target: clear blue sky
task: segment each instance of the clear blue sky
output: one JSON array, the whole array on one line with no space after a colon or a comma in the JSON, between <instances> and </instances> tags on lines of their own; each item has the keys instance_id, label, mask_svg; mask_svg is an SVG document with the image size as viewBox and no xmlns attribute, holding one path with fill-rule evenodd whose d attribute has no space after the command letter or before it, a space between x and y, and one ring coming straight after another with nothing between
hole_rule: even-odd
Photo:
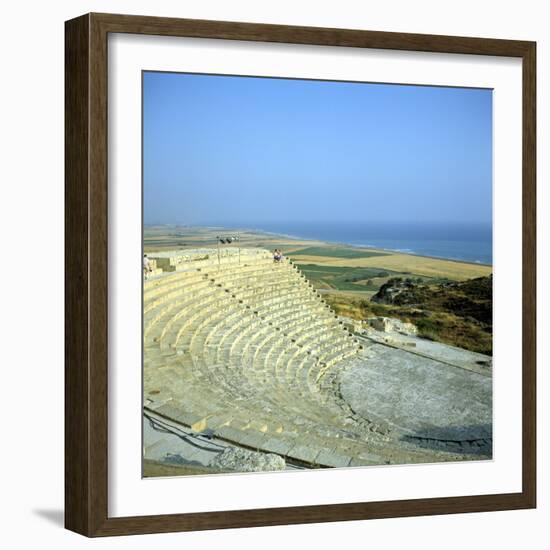
<instances>
[{"instance_id":1,"label":"clear blue sky","mask_svg":"<svg viewBox=\"0 0 550 550\"><path fill-rule=\"evenodd\" d=\"M145 72L143 77L144 125L144 220L146 224L166 223L223 225L265 222L411 221L485 223L492 222L492 90L392 85Z\"/></svg>"}]
</instances>

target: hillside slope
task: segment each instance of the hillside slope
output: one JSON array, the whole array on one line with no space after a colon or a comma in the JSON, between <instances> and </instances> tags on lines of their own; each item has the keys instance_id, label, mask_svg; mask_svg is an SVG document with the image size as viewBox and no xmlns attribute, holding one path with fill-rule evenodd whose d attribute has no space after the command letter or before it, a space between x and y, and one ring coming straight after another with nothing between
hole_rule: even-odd
<instances>
[{"instance_id":1,"label":"hillside slope","mask_svg":"<svg viewBox=\"0 0 550 550\"><path fill-rule=\"evenodd\" d=\"M341 314L348 315L353 311L355 317L365 319L372 316L388 316L414 323L417 327L420 336L480 353L492 355L492 287L493 279L491 275L460 282L452 282L433 284L416 283L412 279L394 278L388 280L370 300L358 300L353 303L346 303L342 299L326 297L328 302Z\"/></svg>"}]
</instances>

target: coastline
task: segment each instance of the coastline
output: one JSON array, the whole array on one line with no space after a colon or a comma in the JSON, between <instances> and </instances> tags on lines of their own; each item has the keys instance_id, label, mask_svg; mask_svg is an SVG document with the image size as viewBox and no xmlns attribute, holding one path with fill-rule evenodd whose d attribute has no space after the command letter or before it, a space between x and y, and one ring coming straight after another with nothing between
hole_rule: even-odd
<instances>
[{"instance_id":1,"label":"coastline","mask_svg":"<svg viewBox=\"0 0 550 550\"><path fill-rule=\"evenodd\" d=\"M241 234L243 241L248 240L247 237L264 237L268 239L280 239L290 241L295 241L297 246L303 246L311 243L316 245L328 247L340 247L353 250L362 251L369 251L387 254L387 253L431 260L449 262L474 266L482 268L493 268L493 264L484 262L457 258L419 253L403 249L378 247L366 244L364 245L352 244L341 241L330 241L271 231L247 227L230 227L219 225L190 225L168 224L144 224L144 229L173 230L184 230L192 235L204 232L224 232Z\"/></svg>"},{"instance_id":2,"label":"coastline","mask_svg":"<svg viewBox=\"0 0 550 550\"><path fill-rule=\"evenodd\" d=\"M442 260L479 266L489 267L493 267L493 263L488 263L463 259L423 254L420 254L413 251L405 251L405 249L400 249L384 248L368 245L360 245L337 241L328 241L297 236L254 229L242 229L242 231L287 239L301 241L310 241L313 243L321 243L327 246L339 246L354 249L363 250L367 250L375 252L390 252L395 254L399 254L437 260Z\"/></svg>"}]
</instances>

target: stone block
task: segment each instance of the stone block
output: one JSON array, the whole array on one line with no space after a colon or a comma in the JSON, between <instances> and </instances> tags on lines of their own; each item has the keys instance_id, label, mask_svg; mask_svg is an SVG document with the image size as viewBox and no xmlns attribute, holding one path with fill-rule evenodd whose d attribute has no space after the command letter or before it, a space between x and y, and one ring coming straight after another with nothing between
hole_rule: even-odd
<instances>
[{"instance_id":1,"label":"stone block","mask_svg":"<svg viewBox=\"0 0 550 550\"><path fill-rule=\"evenodd\" d=\"M321 465L326 466L337 468L341 468L349 466L351 460L350 456L339 453L335 450L330 450L322 449L319 453L316 458L316 462Z\"/></svg>"},{"instance_id":2,"label":"stone block","mask_svg":"<svg viewBox=\"0 0 550 550\"><path fill-rule=\"evenodd\" d=\"M262 448L267 451L273 453L280 454L278 455L286 456L293 446L293 442L284 441L283 439L275 438L269 438L264 441Z\"/></svg>"},{"instance_id":3,"label":"stone block","mask_svg":"<svg viewBox=\"0 0 550 550\"><path fill-rule=\"evenodd\" d=\"M302 443L294 446L287 454L287 456L294 458L298 460L310 463L316 463L316 458L320 451L319 446L309 446L306 444Z\"/></svg>"}]
</instances>

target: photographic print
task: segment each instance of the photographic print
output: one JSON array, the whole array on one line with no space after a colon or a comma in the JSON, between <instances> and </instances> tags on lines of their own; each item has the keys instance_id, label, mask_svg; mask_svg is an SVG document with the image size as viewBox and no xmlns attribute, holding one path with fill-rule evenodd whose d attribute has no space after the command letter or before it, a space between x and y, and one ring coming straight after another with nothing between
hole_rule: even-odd
<instances>
[{"instance_id":1,"label":"photographic print","mask_svg":"<svg viewBox=\"0 0 550 550\"><path fill-rule=\"evenodd\" d=\"M143 249L143 477L157 477L490 460L492 455L493 126L491 89L144 71L142 75Z\"/></svg>"}]
</instances>

